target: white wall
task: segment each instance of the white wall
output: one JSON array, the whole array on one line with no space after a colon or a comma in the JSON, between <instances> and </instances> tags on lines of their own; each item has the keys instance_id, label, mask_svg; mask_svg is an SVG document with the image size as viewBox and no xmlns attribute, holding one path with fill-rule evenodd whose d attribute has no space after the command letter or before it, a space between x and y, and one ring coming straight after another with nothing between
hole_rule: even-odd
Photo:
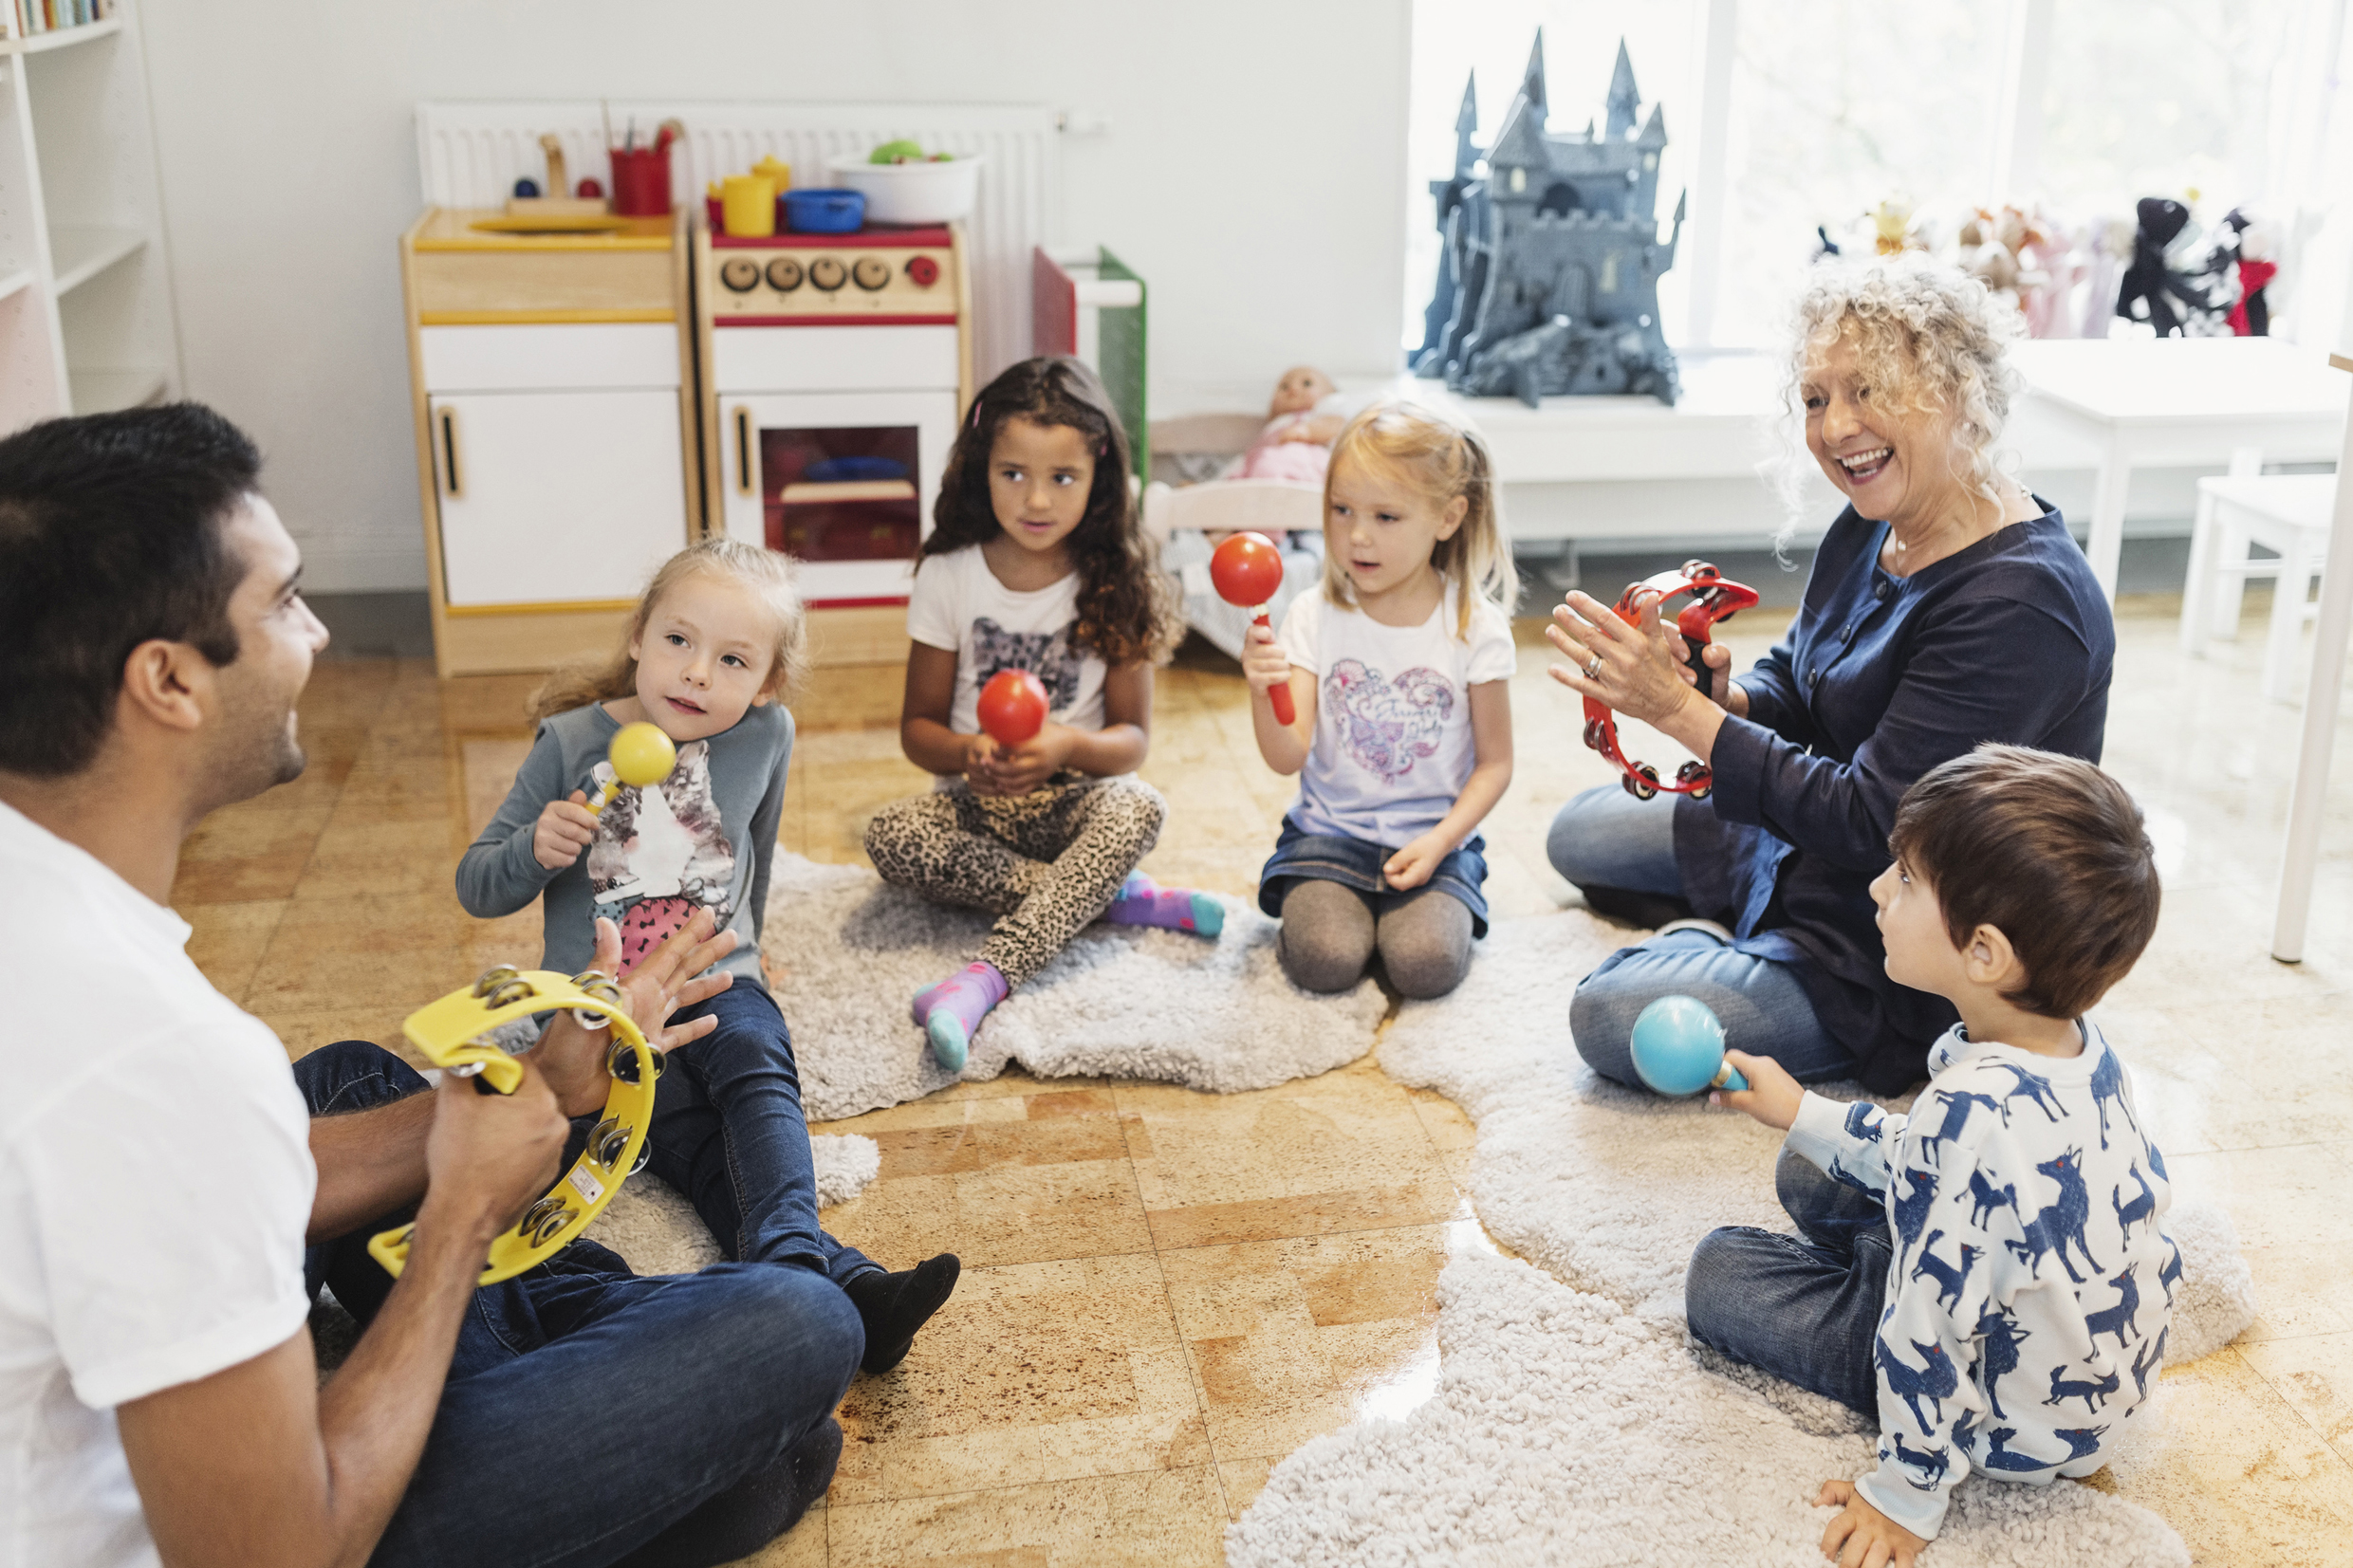
<instances>
[{"instance_id":1,"label":"white wall","mask_svg":"<svg viewBox=\"0 0 2353 1568\"><path fill-rule=\"evenodd\" d=\"M145 0L142 8L188 397L213 403L257 436L269 456L266 484L307 553L309 583L321 591L422 587L424 569L395 241L419 207L412 108L417 100L654 95L791 101L1041 102L1100 114L1108 129L1066 142L1061 241L1106 243L1145 276L1151 288L1153 398L1159 408L1199 403L1214 390L1269 386L1283 365L1306 360L1348 377L1394 371L1401 293L1408 0L893 0L889 5L778 0L699 0L693 8L593 0L406 0L396 6L294 0Z\"/></svg>"}]
</instances>

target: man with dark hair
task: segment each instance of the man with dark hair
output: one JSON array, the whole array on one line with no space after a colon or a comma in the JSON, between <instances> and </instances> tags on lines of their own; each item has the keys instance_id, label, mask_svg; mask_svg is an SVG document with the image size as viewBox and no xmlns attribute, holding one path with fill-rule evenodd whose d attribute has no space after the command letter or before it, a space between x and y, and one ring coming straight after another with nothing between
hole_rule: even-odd
<instances>
[{"instance_id":1,"label":"man with dark hair","mask_svg":"<svg viewBox=\"0 0 2353 1568\"><path fill-rule=\"evenodd\" d=\"M190 930L167 906L182 840L209 812L300 774L295 702L327 636L298 594L300 552L256 487L259 454L217 414L182 405L40 425L0 442L0 950L9 954L11 1018L0 1053L11 1092L0 1108L0 1559L29 1563L216 1565L711 1563L748 1554L788 1524L829 1482L841 1438L832 1415L863 1349L858 1314L820 1271L757 1264L644 1281L589 1242L500 1286L475 1288L490 1244L555 1176L570 1116L603 1103L601 1038L558 1014L511 1096L483 1095L457 1078L433 1092L373 1046L320 1051L291 1073L278 1041L208 985L182 950ZM320 1275L395 1215L417 1225L406 1269L361 1304L369 1328L323 1391L306 1322ZM685 1045L709 1024L663 1024L726 985L707 969L733 942L704 915L646 960L624 987L631 1012L661 1045ZM617 967L619 937L600 931L599 965Z\"/></svg>"},{"instance_id":2,"label":"man with dark hair","mask_svg":"<svg viewBox=\"0 0 2353 1568\"><path fill-rule=\"evenodd\" d=\"M1877 1418L1882 1434L1875 1471L1825 1483L1815 1503L1841 1508L1823 1538L1824 1555L1908 1568L1944 1521L1952 1489L1973 1469L2036 1485L2100 1469L2161 1363L2179 1256L2162 1223L2172 1197L2162 1156L2140 1124L2123 1061L2084 1015L2134 964L2157 926L2160 892L2152 846L2130 794L2090 762L1991 743L1928 770L1901 797L1890 839L1894 861L1871 885L1891 980L1947 999L1962 1019L1929 1053L1931 1079L1907 1115L1806 1092L1776 1061L1728 1050L1751 1087L1711 1097L1788 1134L1775 1182L1798 1235L1726 1227L1702 1239L1686 1272L1687 1323L1698 1340Z\"/></svg>"}]
</instances>

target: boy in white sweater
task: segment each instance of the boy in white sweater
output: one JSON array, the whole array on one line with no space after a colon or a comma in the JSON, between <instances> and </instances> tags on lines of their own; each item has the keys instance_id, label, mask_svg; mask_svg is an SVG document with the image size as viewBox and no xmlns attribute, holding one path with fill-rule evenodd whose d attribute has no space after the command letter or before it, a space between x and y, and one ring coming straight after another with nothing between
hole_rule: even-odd
<instances>
[{"instance_id":1,"label":"boy in white sweater","mask_svg":"<svg viewBox=\"0 0 2353 1568\"><path fill-rule=\"evenodd\" d=\"M1928 772L1903 796L1889 842L1896 860L1871 886L1892 979L1949 998L1963 1019L1929 1054L1932 1077L1908 1116L1806 1093L1771 1060L1727 1051L1753 1087L1710 1098L1788 1133L1776 1182L1799 1236L1732 1227L1708 1235L1689 1264L1688 1323L1700 1341L1880 1419L1879 1468L1857 1481L1827 1481L1816 1503L1842 1507L1823 1538L1824 1554L1851 1568L1909 1567L1941 1524L1952 1490L1973 1468L2037 1485L2100 1469L2110 1438L2146 1399L2159 1367L2181 1259L2161 1225L2171 1196L2162 1157L2141 1130L2121 1059L2081 1015L2129 970L2156 928L2160 892L2151 848L2131 796L2090 763L1991 744Z\"/></svg>"}]
</instances>

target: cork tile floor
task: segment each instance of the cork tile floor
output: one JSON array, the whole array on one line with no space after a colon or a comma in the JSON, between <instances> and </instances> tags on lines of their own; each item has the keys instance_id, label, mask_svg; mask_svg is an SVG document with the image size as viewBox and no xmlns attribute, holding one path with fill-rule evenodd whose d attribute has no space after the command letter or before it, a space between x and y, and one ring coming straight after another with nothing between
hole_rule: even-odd
<instances>
[{"instance_id":1,"label":"cork tile floor","mask_svg":"<svg viewBox=\"0 0 2353 1568\"><path fill-rule=\"evenodd\" d=\"M899 1265L945 1248L965 1259L963 1285L899 1371L855 1383L842 1415L849 1439L828 1503L754 1560L761 1564L1216 1562L1222 1535L1285 1453L1362 1415L1408 1411L1436 1385L1435 1280L1453 1250L1489 1245L1466 1195L1473 1128L1447 1100L1392 1083L1369 1059L1314 1079L1232 1098L1106 1080L1034 1080L1017 1073L822 1129L865 1133L882 1146L881 1177L828 1224L867 1251ZM2164 1440L2091 1482L2158 1508L2212 1564L2353 1562L2353 1308L2341 1287L2353 1211L2353 724L2340 744L2308 960L2290 968L2267 958L2270 897L2300 713L2254 700L2259 632L2196 662L2176 649L2172 600L2126 600L2106 762L2142 799L2162 854L2168 899L2157 947L2103 1011L2135 1068L2178 1183L2230 1206L2252 1261L2264 1315L2234 1347L2168 1374ZM423 662L327 661L303 699L304 779L213 818L190 842L174 894L208 975L278 1031L292 1055L342 1037L391 1039L402 1013L498 961L537 961L537 911L489 923L465 917L451 890L455 858L499 801L528 741L522 677L437 681ZM1146 867L1163 879L1248 895L1291 791L1256 759L1235 668L1195 643L1160 679L1148 778L1171 799L1171 823ZM857 861L870 812L925 781L899 753L896 669L825 671L793 703L802 727L781 831L784 847L823 861ZM1514 696L1518 777L1486 829L1497 915L1542 914L1575 898L1543 860L1543 828L1564 800L1607 776L1579 743L1575 706L1541 673L1546 651L1528 621ZM1724 629L1744 665L1782 624L1755 613ZM1672 757L1666 743L1637 734L1634 755Z\"/></svg>"}]
</instances>

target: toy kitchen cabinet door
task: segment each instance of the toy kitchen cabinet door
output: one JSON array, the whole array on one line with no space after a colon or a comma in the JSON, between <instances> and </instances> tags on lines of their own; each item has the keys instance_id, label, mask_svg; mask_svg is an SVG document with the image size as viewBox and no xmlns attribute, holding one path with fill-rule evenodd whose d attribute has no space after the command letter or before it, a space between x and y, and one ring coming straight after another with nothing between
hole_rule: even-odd
<instances>
[{"instance_id":1,"label":"toy kitchen cabinet door","mask_svg":"<svg viewBox=\"0 0 2353 1568\"><path fill-rule=\"evenodd\" d=\"M681 472L681 430L676 393L668 389L439 394L429 400L446 603L454 608L633 601L655 567L688 543Z\"/></svg>"}]
</instances>

